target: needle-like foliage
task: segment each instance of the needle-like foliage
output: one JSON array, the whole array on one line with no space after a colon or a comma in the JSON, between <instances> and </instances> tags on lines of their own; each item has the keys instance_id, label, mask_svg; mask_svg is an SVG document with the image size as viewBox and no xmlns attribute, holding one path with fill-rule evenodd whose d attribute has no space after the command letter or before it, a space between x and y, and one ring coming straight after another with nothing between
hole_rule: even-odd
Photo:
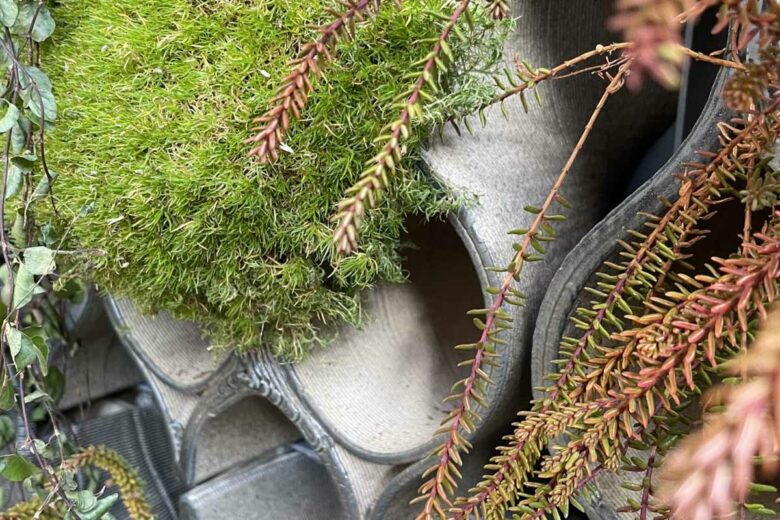
<instances>
[{"instance_id":1,"label":"needle-like foliage","mask_svg":"<svg viewBox=\"0 0 780 520\"><path fill-rule=\"evenodd\" d=\"M363 12L379 8L380 0L342 0L345 9L342 13L331 10L334 20L319 27L320 37L315 41L304 44L299 57L291 62L292 70L284 79L276 97L271 100L273 107L254 121L262 125L254 129L259 132L247 141L256 145L249 153L255 156L263 163L279 158L277 148L284 145L283 140L292 119L300 119L310 94L314 89L312 82L312 76L319 78L323 75L321 68L325 62L333 62L332 49L341 37L351 38L355 28L355 22L363 19Z\"/></svg>"},{"instance_id":2,"label":"needle-like foliage","mask_svg":"<svg viewBox=\"0 0 780 520\"><path fill-rule=\"evenodd\" d=\"M777 2L769 2L764 13L752 2L724 2L720 14L721 28L731 23L736 49L746 42L745 34L757 38L760 60L751 63L700 55L679 45L679 37L661 34L718 2L640 2L621 2L622 13L612 23L625 31L631 42L612 45L623 50L623 57L607 64L630 68L631 85L638 88L643 70L666 84L678 72L670 66L687 56L736 70L723 95L730 107L745 112L742 117L717 123L721 142L717 151L700 150L701 160L681 165L679 196L659 215L647 214L646 230L629 230L629 238L619 241L620 255L606 263L586 290L594 298L573 314L573 332L562 339L558 372L551 375L547 394L526 413L486 468L488 474L468 495L457 499L443 516L437 508L424 508L422 517L504 519L509 513L523 519L558 518L567 514L570 504L581 507L575 495L582 493L606 470L643 474L640 483L627 482L625 488L638 494L620 512L637 513L640 519L669 517L670 510L653 496L652 476L679 434L673 434L671 425L685 426L689 420L680 414L711 381L721 364L749 346L756 322L764 318L768 307L777 297L780 226L776 213L758 233L751 228L758 212L775 207L777 199L776 173L769 164L780 128L780 102L774 58L777 47ZM713 258L706 270L691 264L693 247L708 237L707 223L724 203L736 198L744 205L745 220L739 248L727 259ZM457 485L453 464L442 474L444 456L460 461L446 445L436 455L442 459L428 474L421 492L443 494ZM605 52L606 45L550 69L528 70L529 82L554 79L572 66ZM524 93L530 85L513 81L495 101ZM743 504L747 497L743 492L741 507L757 510L763 506ZM663 64L657 60L675 55L675 61ZM459 418L456 410L447 419ZM645 457L632 456L638 449ZM654 33L657 39L641 39Z\"/></svg>"},{"instance_id":3,"label":"needle-like foliage","mask_svg":"<svg viewBox=\"0 0 780 520\"><path fill-rule=\"evenodd\" d=\"M413 84L399 97L404 98L400 105L400 112L396 119L385 126L375 140L380 147L379 151L371 160L367 169L362 173L359 181L347 190L347 197L338 203L338 212L333 218L338 224L334 233L334 240L337 252L341 254L348 254L356 250L358 243L358 231L367 209L374 206L382 192L390 188L390 180L393 176L404 155L405 141L409 138L414 120L424 118L423 106L426 101L432 101L439 91L442 79L449 71L447 63L452 63L455 59L449 39L451 34L459 35L462 40L466 39L459 24L463 18L473 28L471 0L460 0L455 6L451 14L440 16L444 23L439 35L432 40L432 48L423 58L413 63L412 67L420 67L420 71L415 71L405 77L413 77Z\"/></svg>"}]
</instances>

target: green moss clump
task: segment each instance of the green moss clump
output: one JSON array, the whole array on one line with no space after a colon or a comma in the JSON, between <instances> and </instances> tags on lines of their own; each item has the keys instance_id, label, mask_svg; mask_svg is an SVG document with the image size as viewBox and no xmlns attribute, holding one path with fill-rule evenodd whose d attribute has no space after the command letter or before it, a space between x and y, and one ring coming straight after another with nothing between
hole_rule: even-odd
<instances>
[{"instance_id":1,"label":"green moss clump","mask_svg":"<svg viewBox=\"0 0 780 520\"><path fill-rule=\"evenodd\" d=\"M131 297L147 312L163 309L206 325L218 345L233 345L243 349L267 342L278 353L296 360L317 340L321 326L341 322L357 323L361 315L357 293L380 280L403 281L397 248L405 217L412 212L432 216L450 210L457 201L414 167L404 169L379 211L373 212L362 231L360 253L344 259L332 258L330 215L345 189L354 182L375 150L372 140L384 124L395 117L394 98L407 87L411 64L427 54L429 45L419 41L437 35L439 28L427 9L442 10L445 0L405 0L401 9L389 2L378 18L360 26L355 41L339 43L337 62L328 68L301 121L294 126L286 142L293 149L276 164L262 166L247 158L251 119L263 112L299 47L317 35L307 24L327 21L327 0L65 0L53 11L59 27L43 60L54 84L62 114L47 144L50 166L61 175L54 190L63 224L71 225L74 247L105 250L106 255L91 258L86 274L100 286L121 297ZM455 91L433 104L427 121L408 142L412 165L433 122L452 111L469 109L491 97L494 88L474 72L462 72L452 79ZM461 43L462 71L497 59L503 40L476 35L479 46ZM477 31L488 28L487 18L480 14Z\"/></svg>"}]
</instances>

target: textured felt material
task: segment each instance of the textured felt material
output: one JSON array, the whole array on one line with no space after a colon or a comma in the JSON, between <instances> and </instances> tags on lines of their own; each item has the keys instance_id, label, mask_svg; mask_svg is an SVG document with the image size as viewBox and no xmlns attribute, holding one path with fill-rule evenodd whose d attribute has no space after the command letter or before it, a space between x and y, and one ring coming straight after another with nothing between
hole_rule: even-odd
<instances>
[{"instance_id":1,"label":"textured felt material","mask_svg":"<svg viewBox=\"0 0 780 520\"><path fill-rule=\"evenodd\" d=\"M79 343L79 348L72 352L56 351L52 354L51 362L60 368L65 378L64 395L58 403L60 409L69 409L127 389L141 382L142 377L134 362L115 334L100 302L93 299L89 304L90 316L80 322L71 332L71 338Z\"/></svg>"},{"instance_id":2,"label":"textured felt material","mask_svg":"<svg viewBox=\"0 0 780 520\"><path fill-rule=\"evenodd\" d=\"M271 449L298 440L301 435L282 413L262 397L256 396L248 396L208 420L200 430L196 444L194 481L199 483L230 469Z\"/></svg>"},{"instance_id":3,"label":"textured felt material","mask_svg":"<svg viewBox=\"0 0 780 520\"><path fill-rule=\"evenodd\" d=\"M343 518L333 485L326 471L318 460L298 451L289 451L274 458L256 461L195 488L184 495L180 503L180 520L266 519L335 520Z\"/></svg>"},{"instance_id":4,"label":"textured felt material","mask_svg":"<svg viewBox=\"0 0 780 520\"><path fill-rule=\"evenodd\" d=\"M215 359L215 355L211 351L209 343L197 325L171 318L167 313L162 312L155 316L143 316L130 300L115 300L113 304L122 320L120 327L129 348L161 379L173 387L185 391L201 389L215 372L220 362L224 360L224 355Z\"/></svg>"}]
</instances>

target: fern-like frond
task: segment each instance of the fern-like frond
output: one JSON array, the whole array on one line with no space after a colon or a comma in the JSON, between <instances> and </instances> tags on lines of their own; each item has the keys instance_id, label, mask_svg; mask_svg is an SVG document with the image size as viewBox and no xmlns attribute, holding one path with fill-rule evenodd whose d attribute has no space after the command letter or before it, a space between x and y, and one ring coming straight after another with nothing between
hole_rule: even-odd
<instances>
[{"instance_id":1,"label":"fern-like frond","mask_svg":"<svg viewBox=\"0 0 780 520\"><path fill-rule=\"evenodd\" d=\"M567 508L570 498L580 488L579 483L590 475L590 464L598 461L607 467L616 467L622 455L621 448L641 430L647 429L659 409L673 413L688 393L699 391L694 379L694 372L703 369L705 359L714 365L716 351L725 350L735 354L741 348L738 336L749 333L749 321L765 315L767 306L775 300L780 289L780 224L775 220L765 233L756 233L758 243L752 244L753 256L749 258L716 259L721 276L700 276L706 286L685 296L677 303L671 302L665 320L668 331L661 354L641 368L623 373L623 388L612 390L609 396L594 401L598 406L598 412L584 419L580 428L569 432L573 439L555 454L543 458L538 477L550 480L531 497L522 500L508 510L520 514L523 519L539 518L560 508ZM656 322L641 327L631 338L658 341ZM583 406L593 406L586 402Z\"/></svg>"},{"instance_id":2,"label":"fern-like frond","mask_svg":"<svg viewBox=\"0 0 780 520\"><path fill-rule=\"evenodd\" d=\"M720 124L721 146L717 153L699 152L709 162L686 164L686 172L681 175L677 201L671 203L662 217L647 215L648 235L634 232L634 242L624 242L621 263L607 262L596 286L588 289L595 299L589 309L581 309L573 321L582 334L577 338L564 337L561 346L563 368L550 378L555 382L547 389L548 395L534 405L532 414L543 414L560 406L605 396L613 386L619 387L622 373L627 367L638 344L630 342L606 347L613 334L624 331L624 315L632 315L657 306L652 300L660 289L672 263L685 260L682 251L700 238L698 225L711 215L714 206L728 195L727 191L736 178L729 171L738 171L744 162L766 153L780 131L780 122L771 106L749 122L738 120L732 125ZM487 468L491 471L467 496L457 499L456 518L466 517L472 512L480 511L486 518L489 511L495 511L498 518L504 509L521 491L530 476L542 445L546 442L542 429L529 421L530 415L516 427L508 447L502 447ZM698 284L695 279L677 273L676 282Z\"/></svg>"},{"instance_id":3,"label":"fern-like frond","mask_svg":"<svg viewBox=\"0 0 780 520\"><path fill-rule=\"evenodd\" d=\"M766 461L780 454L780 311L776 308L770 312L763 329L748 353L731 367L731 374L743 377L743 382L734 388L722 390L726 393L725 411L710 418L701 431L684 440L667 459L661 477L661 499L672 506L676 518L694 518L696 514L714 518L732 516L741 504L745 503L751 491L778 492L771 486L753 483L755 471L755 456ZM750 509L759 514L775 518L777 513L765 505L755 504ZM767 470L776 469L776 464L765 464Z\"/></svg>"},{"instance_id":4,"label":"fern-like frond","mask_svg":"<svg viewBox=\"0 0 780 520\"><path fill-rule=\"evenodd\" d=\"M460 347L474 350L474 357L463 364L472 367L469 376L455 384L454 390L463 388L446 400L454 400L457 404L445 419L441 428L436 432L445 434L445 440L435 453L438 458L437 462L424 473L423 478L430 476L420 487L418 500L425 503L419 519L431 518L435 514L442 518L446 518L444 507L451 507L450 495L454 492L459 475L458 468L462 463L459 451L470 450L470 444L463 437L460 431L471 432L479 417L471 400L483 406L490 380L482 366L492 363L492 358L496 356L496 346L504 342L497 336L510 325L510 318L503 308L505 304L519 303L524 296L513 286L520 276L526 262L541 260L545 250L542 244L555 238L553 224L565 217L550 214L553 204L569 205L559 193L563 184L609 97L621 88L626 68L625 64L611 80L593 111L580 137L541 207L526 207L535 216L529 229L517 230L512 233L524 235L523 241L515 246L516 253L506 269L507 273L500 287L489 289L494 298L490 308L473 311L476 315L484 315L484 321L475 317L475 324L482 331L478 342Z\"/></svg>"},{"instance_id":5,"label":"fern-like frond","mask_svg":"<svg viewBox=\"0 0 780 520\"><path fill-rule=\"evenodd\" d=\"M320 35L319 39L304 46L299 57L291 63L292 70L284 79L277 95L271 101L272 107L264 114L253 121L260 125L253 129L257 134L247 139L247 143L254 145L249 154L258 158L263 163L276 160L278 156L278 150L283 144L284 137L293 119L299 119L310 94L314 89L312 82L312 76L319 78L322 74L321 68L324 62L333 61L331 50L340 38L351 38L354 31L354 22L362 20L365 13L379 8L381 0L339 0L345 7L344 12L330 11L336 20L317 28Z\"/></svg>"},{"instance_id":6,"label":"fern-like frond","mask_svg":"<svg viewBox=\"0 0 780 520\"><path fill-rule=\"evenodd\" d=\"M151 520L155 518L143 492L143 485L137 471L118 453L103 446L89 446L68 458L62 465L66 468L80 468L91 466L105 471L110 475L112 483L117 486L120 494L121 500L127 511L131 520Z\"/></svg>"},{"instance_id":7,"label":"fern-like frond","mask_svg":"<svg viewBox=\"0 0 780 520\"><path fill-rule=\"evenodd\" d=\"M358 247L358 231L366 210L375 204L378 196L387 188L394 173L404 154L403 141L410 135L412 120L423 117L422 105L438 93L440 76L448 71L447 64L453 61L454 57L448 39L452 33L464 37L458 24L463 17L471 24L470 0L460 0L450 16L441 15L446 22L439 36L434 40L432 50L416 64L422 66L420 73L413 73L414 81L409 89L400 96L400 112L398 118L386 126L374 141L381 146L380 152L370 161L369 166L362 174L360 180L346 191L346 198L339 202L337 214L333 218L337 225L334 235L334 243L338 253L349 254Z\"/></svg>"}]
</instances>

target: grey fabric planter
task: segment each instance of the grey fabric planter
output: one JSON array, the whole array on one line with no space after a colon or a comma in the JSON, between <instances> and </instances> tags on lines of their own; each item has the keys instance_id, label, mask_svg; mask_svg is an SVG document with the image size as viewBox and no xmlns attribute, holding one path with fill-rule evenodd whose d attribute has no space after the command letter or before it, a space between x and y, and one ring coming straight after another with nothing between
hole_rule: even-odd
<instances>
[{"instance_id":1,"label":"grey fabric planter","mask_svg":"<svg viewBox=\"0 0 780 520\"><path fill-rule=\"evenodd\" d=\"M213 518L214 497L222 493L241 493L251 488L251 496L256 508L277 500L272 509L294 513L297 507L306 505L306 496L288 500L275 493L277 479L282 477L320 486L319 492L332 495L340 519L363 519L377 497L399 469L393 466L381 465L359 459L335 443L289 387L286 371L264 351L241 359L229 358L217 363L197 352L208 352L208 343L195 325L174 320L164 316L144 317L130 303L107 298L107 307L117 331L143 373L163 416L166 434L170 440L177 469L190 492L180 503L186 518ZM300 440L305 441L309 454L319 459L316 464L296 456L287 467L276 460ZM231 519L252 504L222 504L223 510ZM317 470L328 477L312 479L308 473ZM183 367L181 371L171 370L177 366ZM300 493L310 493L301 487Z\"/></svg>"},{"instance_id":2,"label":"grey fabric planter","mask_svg":"<svg viewBox=\"0 0 780 520\"><path fill-rule=\"evenodd\" d=\"M266 457L256 460L219 477L214 481L192 489L180 499L180 520L222 520L228 518L276 518L281 519L294 518L303 520L334 519L342 518L344 514L337 499L337 494L327 472L318 460L298 451L287 449L280 452L269 453Z\"/></svg>"},{"instance_id":3,"label":"grey fabric planter","mask_svg":"<svg viewBox=\"0 0 780 520\"><path fill-rule=\"evenodd\" d=\"M458 194L474 201L449 220L450 231L437 224L413 231L411 237L422 250L409 254L408 270L412 282L405 286L381 286L366 297L369 322L362 331L342 330L337 340L299 365L286 367L293 388L334 439L360 457L380 463L399 464L419 460L435 446L431 436L447 409L440 404L454 382L464 376L453 368L458 359L451 350L454 345L473 341L478 333L464 313L489 301L485 288L499 285L502 275L487 268L507 265L513 255L511 229L526 226L531 217L522 208L541 203L565 162L606 84L585 75L543 86L543 106L524 113L518 100L507 103L509 118L505 121L498 106L487 111L488 126L470 135L459 136L448 126L440 140L434 137L424 159L431 174ZM488 371L494 382L473 439L481 438L507 423L527 399L530 347L535 315L546 286L566 252L603 216L610 204L610 193L673 119L675 94L651 88L638 98L622 92L612 99L580 157L564 194L576 205L577 217L559 227L560 240L549 247L546 261L527 265L519 288L529 296L526 309L509 309L515 320L498 365ZM552 66L612 39L604 27L605 16L612 8L612 1L556 0L544 2L513 2L513 16L519 16L518 29L504 52L510 69L517 55L538 66Z\"/></svg>"},{"instance_id":4,"label":"grey fabric planter","mask_svg":"<svg viewBox=\"0 0 780 520\"><path fill-rule=\"evenodd\" d=\"M718 146L718 134L715 123L729 116L722 104L720 93L729 74L722 70L717 77L705 107L688 137L665 165L588 233L566 258L552 280L540 308L533 340L532 377L534 388L545 387L544 376L555 371L553 361L559 358L559 343L562 336L573 334L568 318L576 308L585 305L593 297L583 291L583 287L595 282L595 272L602 267L604 261L614 260L618 253L617 240L626 238L628 229L640 229L645 220L638 212L658 213L664 208L658 197L664 197L670 200L676 199L679 183L673 174L678 171L682 162L699 160L695 150L710 150ZM591 520L616 520L625 516L614 512L625 505L630 494L620 484L633 476L618 477L612 474L606 474L597 479L595 501L588 505L588 515ZM538 399L544 396L536 389L534 397Z\"/></svg>"},{"instance_id":5,"label":"grey fabric planter","mask_svg":"<svg viewBox=\"0 0 780 520\"><path fill-rule=\"evenodd\" d=\"M91 287L80 304L68 305L65 315L65 325L70 335L71 340L78 343L79 347L74 353L67 352L69 345L53 349L51 353L51 362L59 368L65 377L64 393L57 405L59 409L66 410L130 388L142 381L141 373L134 366L129 354L118 339L110 324L101 300Z\"/></svg>"}]
</instances>

